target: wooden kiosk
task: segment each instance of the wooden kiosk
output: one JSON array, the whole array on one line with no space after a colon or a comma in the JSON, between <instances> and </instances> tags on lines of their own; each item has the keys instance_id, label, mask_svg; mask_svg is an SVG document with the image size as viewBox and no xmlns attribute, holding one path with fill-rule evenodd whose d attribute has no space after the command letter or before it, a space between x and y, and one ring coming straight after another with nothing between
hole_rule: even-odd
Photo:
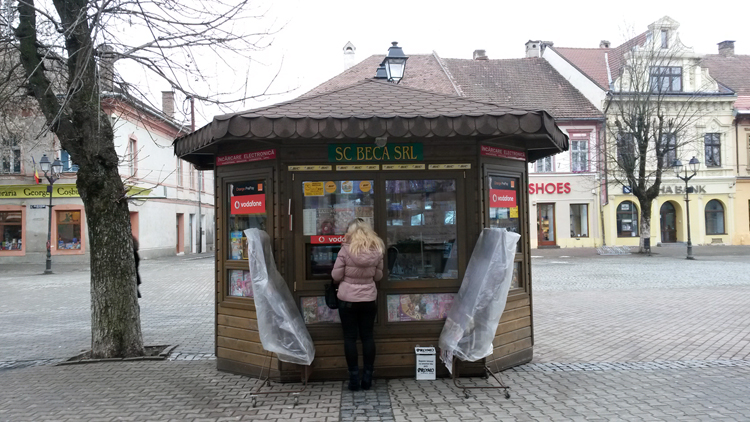
<instances>
[{"instance_id":1,"label":"wooden kiosk","mask_svg":"<svg viewBox=\"0 0 750 422\"><path fill-rule=\"evenodd\" d=\"M515 260L514 280L494 344L494 354L486 359L489 367L500 370L531 361L533 349L532 300L530 261L527 163L568 149L568 139L547 112L515 109L413 89L386 82L365 80L353 86L264 108L215 117L212 123L175 141L175 154L202 170L214 170L216 185L216 356L219 370L258 376L266 356L259 339L242 230L255 227L266 231L272 239L276 262L296 300L316 346L311 379L344 379L347 375L339 316L324 305L323 292L349 221L355 217L367 218L387 244L386 275L377 288L379 308L375 329L377 349L376 377L412 377L415 372L415 346L437 346L446 313L461 283L473 247L483 227L503 227L522 234ZM300 380L300 367L273 360L271 376L282 381ZM483 363L461 365L461 375L483 375ZM438 377L449 372L438 362Z\"/></svg>"}]
</instances>

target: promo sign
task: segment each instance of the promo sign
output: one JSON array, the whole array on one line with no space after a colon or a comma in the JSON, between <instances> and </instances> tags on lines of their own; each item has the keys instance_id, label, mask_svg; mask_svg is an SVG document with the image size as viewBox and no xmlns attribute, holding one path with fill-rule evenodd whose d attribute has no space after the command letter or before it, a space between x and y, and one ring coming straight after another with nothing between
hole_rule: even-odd
<instances>
[{"instance_id":1,"label":"promo sign","mask_svg":"<svg viewBox=\"0 0 750 422\"><path fill-rule=\"evenodd\" d=\"M250 195L236 196L231 198L231 215L242 214L265 214L266 210L266 194L256 194L254 195Z\"/></svg>"},{"instance_id":2,"label":"promo sign","mask_svg":"<svg viewBox=\"0 0 750 422\"><path fill-rule=\"evenodd\" d=\"M339 244L343 242L346 236L343 235L316 235L311 237L311 244Z\"/></svg>"},{"instance_id":3,"label":"promo sign","mask_svg":"<svg viewBox=\"0 0 750 422\"><path fill-rule=\"evenodd\" d=\"M490 201L490 208L512 208L517 207L517 201L516 190L489 189Z\"/></svg>"},{"instance_id":4,"label":"promo sign","mask_svg":"<svg viewBox=\"0 0 750 422\"><path fill-rule=\"evenodd\" d=\"M480 153L481 155L499 158L505 158L523 161L526 161L526 153L523 151L519 151L493 147L485 145L480 145Z\"/></svg>"},{"instance_id":5,"label":"promo sign","mask_svg":"<svg viewBox=\"0 0 750 422\"><path fill-rule=\"evenodd\" d=\"M276 158L276 149L268 149L270 150L265 150L233 155L221 156L216 158L216 166L242 163L251 162L274 159Z\"/></svg>"}]
</instances>

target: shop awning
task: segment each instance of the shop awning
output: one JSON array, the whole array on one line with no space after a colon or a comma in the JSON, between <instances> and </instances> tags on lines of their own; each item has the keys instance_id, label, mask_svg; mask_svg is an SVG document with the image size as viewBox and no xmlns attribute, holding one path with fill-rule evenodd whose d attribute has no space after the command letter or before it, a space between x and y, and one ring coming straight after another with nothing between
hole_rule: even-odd
<instances>
[{"instance_id":1,"label":"shop awning","mask_svg":"<svg viewBox=\"0 0 750 422\"><path fill-rule=\"evenodd\" d=\"M266 145L280 144L287 140L313 140L370 139L384 136L396 138L471 138L508 145L508 142L527 151L528 160L533 161L568 149L568 138L557 126L553 118L546 111L518 109L410 88L377 80L367 79L352 86L310 97L304 97L267 107L231 114L216 116L211 123L174 141L175 154L200 169L212 169L218 146L226 142L265 141Z\"/></svg>"}]
</instances>

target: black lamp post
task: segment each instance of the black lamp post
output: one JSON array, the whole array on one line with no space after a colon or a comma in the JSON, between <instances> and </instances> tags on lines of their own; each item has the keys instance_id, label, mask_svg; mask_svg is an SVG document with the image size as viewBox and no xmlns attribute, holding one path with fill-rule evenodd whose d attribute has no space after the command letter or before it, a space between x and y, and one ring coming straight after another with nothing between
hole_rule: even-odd
<instances>
[{"instance_id":1,"label":"black lamp post","mask_svg":"<svg viewBox=\"0 0 750 422\"><path fill-rule=\"evenodd\" d=\"M395 82L397 85L403 77L405 72L405 68L408 57L404 53L401 47L398 47L397 42L392 42L392 46L389 49L388 54L383 61L380 66L384 68L386 77L389 82ZM379 68L377 77L382 77Z\"/></svg>"},{"instance_id":2,"label":"black lamp post","mask_svg":"<svg viewBox=\"0 0 750 422\"><path fill-rule=\"evenodd\" d=\"M47 247L46 267L44 273L45 274L52 274L51 263L51 234L52 212L52 195L54 182L59 179L62 171L62 164L57 157L51 165L48 158L45 153L40 160L40 167L49 183L47 190L50 199L49 204L48 236L46 247Z\"/></svg>"},{"instance_id":3,"label":"black lamp post","mask_svg":"<svg viewBox=\"0 0 750 422\"><path fill-rule=\"evenodd\" d=\"M686 259L693 260L690 225L689 202L689 194L693 190L688 186L688 182L696 175L700 162L696 157L692 157L688 164L689 170L692 171L692 175L688 176L688 169L683 165L679 159L675 159L673 163L673 169L677 177L685 182L685 199L686 207L687 229L687 255ZM684 168L684 176L681 175Z\"/></svg>"}]
</instances>

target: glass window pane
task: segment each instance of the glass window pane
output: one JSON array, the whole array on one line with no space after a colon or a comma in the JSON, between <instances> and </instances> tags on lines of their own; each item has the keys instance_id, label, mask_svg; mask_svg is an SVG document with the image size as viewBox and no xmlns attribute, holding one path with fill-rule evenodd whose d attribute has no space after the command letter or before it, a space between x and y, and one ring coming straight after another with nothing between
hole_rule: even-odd
<instances>
[{"instance_id":1,"label":"glass window pane","mask_svg":"<svg viewBox=\"0 0 750 422\"><path fill-rule=\"evenodd\" d=\"M338 310L332 310L326 305L324 296L317 296L313 297L304 297L300 298L300 304L305 324L326 323L340 323L340 320Z\"/></svg>"},{"instance_id":2,"label":"glass window pane","mask_svg":"<svg viewBox=\"0 0 750 422\"><path fill-rule=\"evenodd\" d=\"M304 198L303 209L303 235L307 236L324 235L342 235L346 233L349 223L357 217L362 218L374 227L374 189L372 180L346 180L342 181L302 181Z\"/></svg>"},{"instance_id":3,"label":"glass window pane","mask_svg":"<svg viewBox=\"0 0 750 422\"><path fill-rule=\"evenodd\" d=\"M588 205L584 204L574 204L570 206L570 233L571 237L588 237L588 217L587 213Z\"/></svg>"},{"instance_id":4,"label":"glass window pane","mask_svg":"<svg viewBox=\"0 0 750 422\"><path fill-rule=\"evenodd\" d=\"M618 237L636 237L639 235L638 216L638 212L633 202L629 201L624 201L617 207L617 227Z\"/></svg>"},{"instance_id":5,"label":"glass window pane","mask_svg":"<svg viewBox=\"0 0 750 422\"><path fill-rule=\"evenodd\" d=\"M520 180L515 178L496 176L489 176L489 196L488 200L489 208L489 228L504 228L509 231L521 234L521 227L518 201L519 197ZM517 249L520 253L522 242L518 242Z\"/></svg>"},{"instance_id":6,"label":"glass window pane","mask_svg":"<svg viewBox=\"0 0 750 422\"><path fill-rule=\"evenodd\" d=\"M387 300L388 322L416 321L429 320L441 320L446 318L455 297L455 293L428 293L426 294L403 294L387 295Z\"/></svg>"},{"instance_id":7,"label":"glass window pane","mask_svg":"<svg viewBox=\"0 0 750 422\"><path fill-rule=\"evenodd\" d=\"M229 252L228 259L233 260L247 259L247 239L244 234L244 230L254 228L267 231L266 198L266 185L265 180L253 180L251 181L237 182L228 184L229 205L228 226L229 236L228 240Z\"/></svg>"},{"instance_id":8,"label":"glass window pane","mask_svg":"<svg viewBox=\"0 0 750 422\"><path fill-rule=\"evenodd\" d=\"M315 245L307 244L306 263L306 279L328 278L330 275L336 260L340 249L340 244L328 245Z\"/></svg>"},{"instance_id":9,"label":"glass window pane","mask_svg":"<svg viewBox=\"0 0 750 422\"><path fill-rule=\"evenodd\" d=\"M23 242L22 237L22 216L20 211L12 211L8 212L0 212L0 250L8 251L9 250L21 250Z\"/></svg>"},{"instance_id":10,"label":"glass window pane","mask_svg":"<svg viewBox=\"0 0 750 422\"><path fill-rule=\"evenodd\" d=\"M81 223L80 219L81 215L81 211L56 211L57 223L57 250L72 249L81 249Z\"/></svg>"},{"instance_id":11,"label":"glass window pane","mask_svg":"<svg viewBox=\"0 0 750 422\"><path fill-rule=\"evenodd\" d=\"M386 205L387 213L386 245L388 249L389 280L422 279L426 278L457 279L458 275L457 258L456 195L456 180L386 180Z\"/></svg>"},{"instance_id":12,"label":"glass window pane","mask_svg":"<svg viewBox=\"0 0 750 422\"><path fill-rule=\"evenodd\" d=\"M241 297L253 297L252 280L249 271L241 270L229 270L228 275L228 296Z\"/></svg>"}]
</instances>

